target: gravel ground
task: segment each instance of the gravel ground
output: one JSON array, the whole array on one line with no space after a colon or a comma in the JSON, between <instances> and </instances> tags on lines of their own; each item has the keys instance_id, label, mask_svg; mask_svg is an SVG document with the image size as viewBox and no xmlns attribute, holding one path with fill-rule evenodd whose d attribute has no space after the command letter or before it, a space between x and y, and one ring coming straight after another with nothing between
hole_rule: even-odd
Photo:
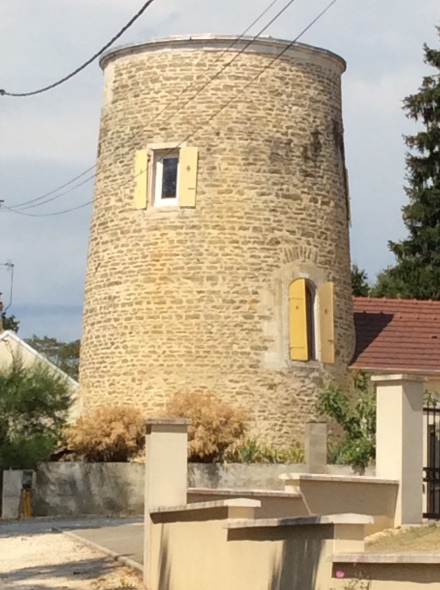
<instances>
[{"instance_id":1,"label":"gravel ground","mask_svg":"<svg viewBox=\"0 0 440 590\"><path fill-rule=\"evenodd\" d=\"M143 588L140 578L136 573L118 565L114 560L77 542L58 532L51 532L52 527L62 524L67 527L69 523L51 522L24 523L0 524L0 590L123 590L127 589L139 590Z\"/></svg>"}]
</instances>

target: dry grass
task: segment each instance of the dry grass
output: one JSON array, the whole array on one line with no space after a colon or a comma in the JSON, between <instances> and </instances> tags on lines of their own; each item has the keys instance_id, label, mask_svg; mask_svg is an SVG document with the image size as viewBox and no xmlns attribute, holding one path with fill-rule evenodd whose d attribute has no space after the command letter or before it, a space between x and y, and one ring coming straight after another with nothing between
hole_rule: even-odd
<instances>
[{"instance_id":1,"label":"dry grass","mask_svg":"<svg viewBox=\"0 0 440 590\"><path fill-rule=\"evenodd\" d=\"M111 574L102 577L93 582L90 590L145 590L140 575L126 568L116 568Z\"/></svg>"},{"instance_id":2,"label":"dry grass","mask_svg":"<svg viewBox=\"0 0 440 590\"><path fill-rule=\"evenodd\" d=\"M66 438L68 447L73 453L68 459L95 462L125 462L136 456L142 451L145 439L144 428L144 417L141 410L132 407L120 406L99 406L79 418L75 424L66 431Z\"/></svg>"},{"instance_id":3,"label":"dry grass","mask_svg":"<svg viewBox=\"0 0 440 590\"><path fill-rule=\"evenodd\" d=\"M427 552L440 552L440 525L436 524L429 524L418 527L414 527L403 529L398 529L377 535L366 542L366 550L370 552L383 552L387 553L410 552L416 552L420 551Z\"/></svg>"},{"instance_id":4,"label":"dry grass","mask_svg":"<svg viewBox=\"0 0 440 590\"><path fill-rule=\"evenodd\" d=\"M166 407L166 412L169 416L186 418L191 420L188 430L188 454L191 461L211 462L222 461L243 441L249 425L250 413L243 407L230 404L209 393L201 391L194 391L176 395L169 401Z\"/></svg>"}]
</instances>

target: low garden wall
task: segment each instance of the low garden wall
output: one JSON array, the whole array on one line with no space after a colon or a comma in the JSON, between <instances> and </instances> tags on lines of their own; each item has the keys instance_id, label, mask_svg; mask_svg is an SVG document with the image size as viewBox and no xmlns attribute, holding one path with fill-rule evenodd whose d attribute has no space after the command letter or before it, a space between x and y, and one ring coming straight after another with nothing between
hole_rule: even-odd
<instances>
[{"instance_id":1,"label":"low garden wall","mask_svg":"<svg viewBox=\"0 0 440 590\"><path fill-rule=\"evenodd\" d=\"M144 498L144 465L135 463L45 463L39 465L36 472L36 485L33 495L33 515L38 516L100 515L126 514L131 515L139 515L143 514Z\"/></svg>"},{"instance_id":2,"label":"low garden wall","mask_svg":"<svg viewBox=\"0 0 440 590\"><path fill-rule=\"evenodd\" d=\"M144 479L145 465L140 463L58 463L40 463L36 473L36 485L33 495L33 512L35 516L104 515L126 514L131 515L142 515L144 510ZM188 464L188 487L192 488L274 490L284 490L284 482L278 477L284 473L297 473L306 471L305 465L267 464L228 464L224 465ZM352 471L350 466L327 466L327 473L349 475ZM20 486L18 482L16 493L20 495Z\"/></svg>"}]
</instances>

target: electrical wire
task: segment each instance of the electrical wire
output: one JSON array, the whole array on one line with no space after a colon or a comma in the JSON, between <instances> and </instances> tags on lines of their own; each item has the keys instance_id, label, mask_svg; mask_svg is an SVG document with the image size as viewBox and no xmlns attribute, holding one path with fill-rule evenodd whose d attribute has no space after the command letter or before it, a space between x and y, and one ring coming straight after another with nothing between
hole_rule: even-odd
<instances>
[{"instance_id":1,"label":"electrical wire","mask_svg":"<svg viewBox=\"0 0 440 590\"><path fill-rule=\"evenodd\" d=\"M95 174L94 174L88 178L77 184L67 190L47 199L41 203L35 203L21 208L20 211L26 210L41 206L58 199L67 194L86 184L95 178ZM14 206L10 209L16 209Z\"/></svg>"},{"instance_id":2,"label":"electrical wire","mask_svg":"<svg viewBox=\"0 0 440 590\"><path fill-rule=\"evenodd\" d=\"M18 214L23 216L36 217L48 217L61 215L75 211L83 208L93 203L93 199L78 206L64 210L50 213L46 213L36 214L28 213L10 208L3 205L1 208L12 213Z\"/></svg>"},{"instance_id":3,"label":"electrical wire","mask_svg":"<svg viewBox=\"0 0 440 590\"><path fill-rule=\"evenodd\" d=\"M25 209L32 208L27 206L32 203L35 203L44 199L56 193L60 190L71 184L77 180L81 178L86 174L95 169L96 165L93 165L86 170L69 181L58 187L52 190L37 197L21 203L14 205L13 209L23 208ZM58 196L62 196L72 191L78 187L95 178L95 174L88 179L76 185L69 190L62 193ZM44 203L40 203L41 205L55 199L50 199Z\"/></svg>"},{"instance_id":4,"label":"electrical wire","mask_svg":"<svg viewBox=\"0 0 440 590\"><path fill-rule=\"evenodd\" d=\"M98 58L133 25L148 8L152 5L155 0L147 0L140 9L116 35L89 59L69 74L57 81L49 85L33 91L20 93L10 92L0 88L0 95L12 97L25 97L34 96L53 89L59 86L72 78L82 71L95 61Z\"/></svg>"},{"instance_id":5,"label":"electrical wire","mask_svg":"<svg viewBox=\"0 0 440 590\"><path fill-rule=\"evenodd\" d=\"M26 207L26 205L42 201L42 202L34 206L41 206L59 197L43 200L74 182L95 168L95 164L69 181L58 187L40 196L18 204L9 210L22 208L26 209L35 207ZM232 43L222 52L218 56L211 67L212 68L250 31L250 30L281 0L273 0L253 21L241 34L238 38L234 39ZM151 126L162 114L194 85L194 82L191 82L181 91L179 95L164 107L153 119L150 123ZM219 76L234 60L229 63L216 74L213 79L209 80L207 84L195 94L193 98L199 94L202 90L206 88L211 81ZM96 175L93 176L69 190L64 192L59 195L60 197L65 195L86 183L94 179ZM272 20L254 39L259 35L261 35L274 20ZM189 101L177 110L180 111ZM246 48L251 44L249 43ZM206 71L210 69L209 67Z\"/></svg>"},{"instance_id":6,"label":"electrical wire","mask_svg":"<svg viewBox=\"0 0 440 590\"><path fill-rule=\"evenodd\" d=\"M288 51L298 42L300 38L314 26L339 0L332 0L292 41L288 44L267 64L235 95L210 116L203 124L198 127L175 146L166 153L171 153L180 147L184 143L190 139L203 128L207 125L224 110L239 98L243 93L246 90L260 78L262 74L270 68ZM3 208L12 212L33 217L44 217L48 216L59 215L80 209L92 203L92 200L77 207L54 213L40 214L32 214L19 211L3 206ZM136 178L146 173L147 169L138 173L134 178ZM290 0L281 13L295 1L296 0ZM125 185L134 179L130 179Z\"/></svg>"},{"instance_id":7,"label":"electrical wire","mask_svg":"<svg viewBox=\"0 0 440 590\"><path fill-rule=\"evenodd\" d=\"M150 125L156 121L164 112L166 112L171 105L176 103L196 82L210 69L217 65L230 50L245 37L250 30L270 11L272 7L276 5L281 0L273 0L254 20L240 35L240 36L234 39L231 44L218 55L211 66L207 68L201 76L197 77L195 82L193 81L183 88L181 92L166 105L164 107L153 119L150 123ZM223 72L225 68L215 75L214 79ZM254 39L268 28L265 27ZM211 79L208 83L209 83L213 80ZM202 90L206 87L205 85ZM196 97L199 92L195 95Z\"/></svg>"},{"instance_id":8,"label":"electrical wire","mask_svg":"<svg viewBox=\"0 0 440 590\"><path fill-rule=\"evenodd\" d=\"M189 134L181 141L166 152L163 157L165 157L172 153L190 139L202 129L207 126L210 122L242 95L244 91L248 89L251 85L259 79L261 75L273 66L276 61L277 61L298 42L301 37L308 31L336 4L338 0L332 0L293 40L289 43L265 66L234 96L210 116L206 122L202 124ZM129 184L135 179L141 176L147 172L147 169L143 169L137 174L122 185L125 186Z\"/></svg>"},{"instance_id":9,"label":"electrical wire","mask_svg":"<svg viewBox=\"0 0 440 590\"><path fill-rule=\"evenodd\" d=\"M253 43L257 41L260 36L293 4L296 0L289 0L285 6L255 35L248 41L240 51L236 53L232 59L228 62L213 76L193 95L185 102L169 115L170 119L179 112L199 95L215 80L243 54Z\"/></svg>"},{"instance_id":10,"label":"electrical wire","mask_svg":"<svg viewBox=\"0 0 440 590\"><path fill-rule=\"evenodd\" d=\"M180 147L208 124L224 110L234 102L253 84L270 68L288 51L295 45L304 34L308 31L335 5L338 0L332 0L309 24L266 65L236 94L209 117L207 121L202 124L189 134L180 142L166 153L164 157L173 152ZM146 174L146 169L138 174Z\"/></svg>"}]
</instances>

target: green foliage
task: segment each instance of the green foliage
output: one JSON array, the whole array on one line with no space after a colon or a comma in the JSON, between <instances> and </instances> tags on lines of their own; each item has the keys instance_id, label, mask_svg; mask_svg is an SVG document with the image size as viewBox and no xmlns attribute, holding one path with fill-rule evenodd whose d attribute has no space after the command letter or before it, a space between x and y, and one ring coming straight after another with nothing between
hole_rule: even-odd
<instances>
[{"instance_id":1,"label":"green foliage","mask_svg":"<svg viewBox=\"0 0 440 590\"><path fill-rule=\"evenodd\" d=\"M298 443L293 443L290 447L280 448L275 448L260 442L255 439L247 439L235 448L227 457L227 462L240 463L284 464L296 464L304 462L304 447Z\"/></svg>"},{"instance_id":2,"label":"green foliage","mask_svg":"<svg viewBox=\"0 0 440 590\"><path fill-rule=\"evenodd\" d=\"M9 330L15 332L16 334L19 330L20 321L16 319L15 315L8 316L4 313L0 316L2 317L3 327L4 330Z\"/></svg>"},{"instance_id":3,"label":"green foliage","mask_svg":"<svg viewBox=\"0 0 440 590\"><path fill-rule=\"evenodd\" d=\"M365 270L359 268L356 264L352 264L351 270L352 292L353 295L359 297L367 297L370 293L370 286L368 282L368 277Z\"/></svg>"},{"instance_id":4,"label":"green foliage","mask_svg":"<svg viewBox=\"0 0 440 590\"><path fill-rule=\"evenodd\" d=\"M385 270L378 274L376 283L371 290L371 295L374 297L403 298L411 298L411 285L405 283L405 281L393 267L389 266Z\"/></svg>"},{"instance_id":5,"label":"green foliage","mask_svg":"<svg viewBox=\"0 0 440 590\"><path fill-rule=\"evenodd\" d=\"M438 392L429 390L425 390L424 395L424 406L429 407L435 407L439 404L440 400L440 395Z\"/></svg>"},{"instance_id":6,"label":"green foliage","mask_svg":"<svg viewBox=\"0 0 440 590\"><path fill-rule=\"evenodd\" d=\"M59 341L55 338L45 336L41 337L34 335L30 338L25 340L29 345L72 378L78 381L80 344L80 340L76 340L71 342L65 342Z\"/></svg>"},{"instance_id":7,"label":"green foliage","mask_svg":"<svg viewBox=\"0 0 440 590\"><path fill-rule=\"evenodd\" d=\"M49 367L37 362L26 368L19 357L15 357L9 366L0 368L0 469L34 468L38 461L47 460L54 449L62 433L72 401L69 386L64 377L51 371Z\"/></svg>"},{"instance_id":8,"label":"green foliage","mask_svg":"<svg viewBox=\"0 0 440 590\"><path fill-rule=\"evenodd\" d=\"M369 382L367 376L360 371L355 378L354 396L349 396L333 383L327 384L319 393L317 405L318 413L333 419L340 425L344 432L344 440L329 448L329 459L330 463L349 464L356 468L364 469L375 459L376 409L376 402L375 397L369 388Z\"/></svg>"},{"instance_id":9,"label":"green foliage","mask_svg":"<svg viewBox=\"0 0 440 590\"><path fill-rule=\"evenodd\" d=\"M0 463L1 469L34 469L37 463L49 460L57 444L57 437L49 435L35 435L31 436L23 435L17 435L12 439L6 440L2 445L0 453Z\"/></svg>"},{"instance_id":10,"label":"green foliage","mask_svg":"<svg viewBox=\"0 0 440 590\"><path fill-rule=\"evenodd\" d=\"M407 179L408 183L406 190L409 202L403 209L403 220L408 232L408 238L400 242L389 242L389 247L397 259L395 266L388 268L379 275L373 294L379 296L440 300L440 168L439 161L440 139L440 49L432 49L424 45L425 63L433 67L437 72L424 78L418 92L404 99L404 107L407 117L422 124L424 128L415 135L406 137L405 141L410 151L406 157Z\"/></svg>"}]
</instances>

